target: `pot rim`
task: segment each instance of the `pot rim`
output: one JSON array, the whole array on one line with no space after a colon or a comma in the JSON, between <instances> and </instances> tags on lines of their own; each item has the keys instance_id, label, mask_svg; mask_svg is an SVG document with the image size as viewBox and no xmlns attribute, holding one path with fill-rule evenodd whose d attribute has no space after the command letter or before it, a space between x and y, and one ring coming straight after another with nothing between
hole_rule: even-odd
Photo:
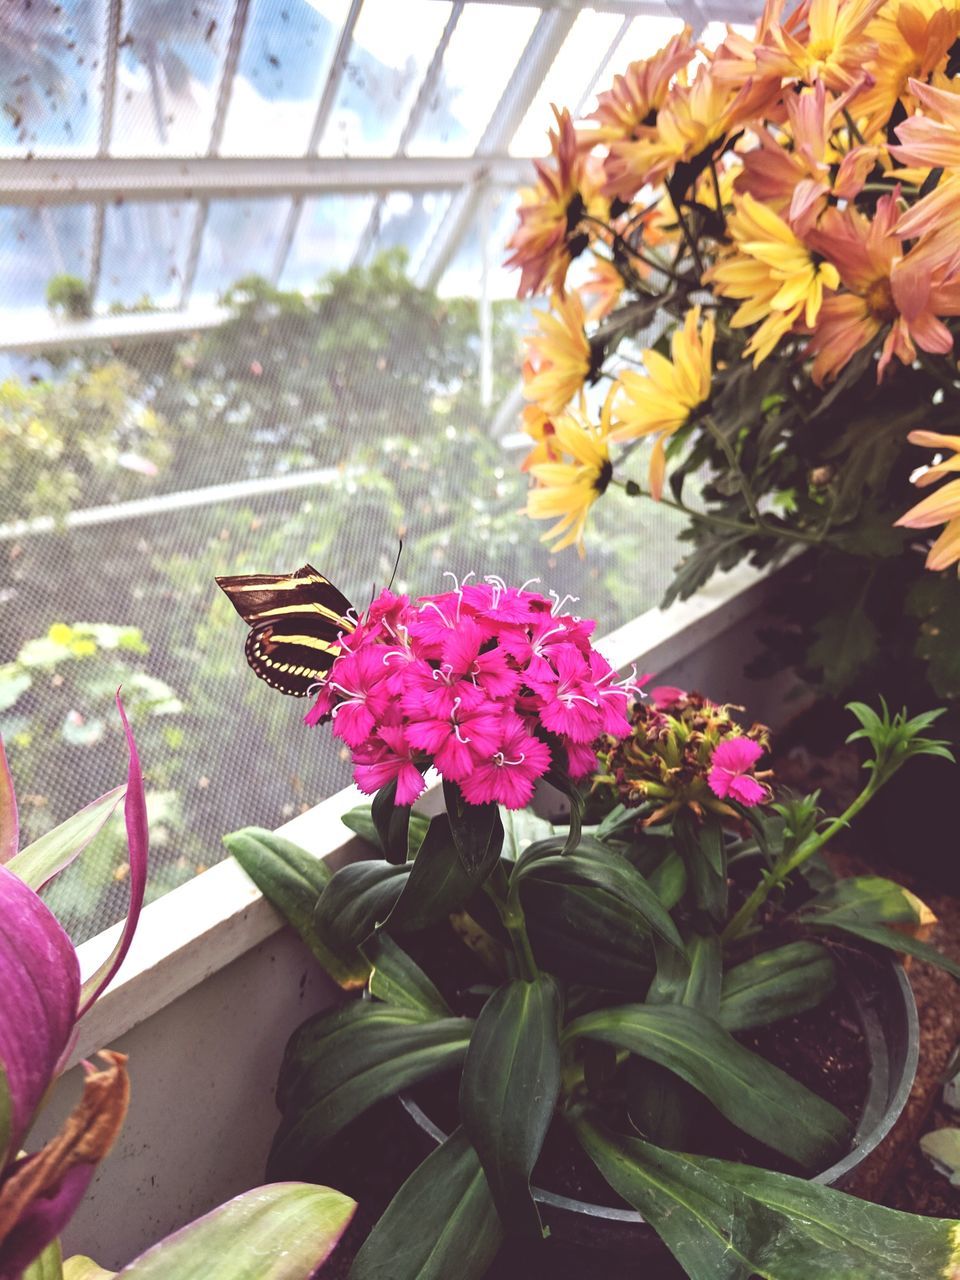
<instances>
[{"instance_id":1,"label":"pot rim","mask_svg":"<svg viewBox=\"0 0 960 1280\"><path fill-rule=\"evenodd\" d=\"M886 1137L903 1111L913 1086L919 1055L919 1021L915 998L903 965L889 956L870 956L891 974L901 1000L906 1024L906 1051L896 1092L889 1098L889 1062L876 1051L886 1040L883 1026L854 970L854 964L848 961L841 965L841 979L855 1001L870 1058L870 1070L867 1094L849 1153L827 1169L809 1179L813 1183L833 1186L847 1177ZM536 1203L586 1216L636 1225L646 1224L646 1220L636 1210L620 1209L579 1200L533 1186L531 1192ZM399 1095L399 1100L415 1124L439 1146L449 1135L433 1122L412 1098L405 1093ZM868 952L857 952L857 960L868 959Z\"/></svg>"}]
</instances>

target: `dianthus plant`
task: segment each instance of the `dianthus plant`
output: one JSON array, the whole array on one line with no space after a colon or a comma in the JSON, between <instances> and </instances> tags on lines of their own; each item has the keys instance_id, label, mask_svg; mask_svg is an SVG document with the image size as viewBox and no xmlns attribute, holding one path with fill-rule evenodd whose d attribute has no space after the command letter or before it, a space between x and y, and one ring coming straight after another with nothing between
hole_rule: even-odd
<instances>
[{"instance_id":1,"label":"dianthus plant","mask_svg":"<svg viewBox=\"0 0 960 1280\"><path fill-rule=\"evenodd\" d=\"M538 778L558 782L590 776L598 763L593 744L604 734L618 740L631 731L625 715L631 684L618 676L590 640L596 623L563 612L564 601L490 578L481 583L456 583L453 590L413 601L385 590L371 605L352 634L342 637L342 649L306 718L309 724L331 717L333 733L351 748L356 784L366 793L381 792L380 809L410 806L423 792L428 768L439 771L455 810L472 820L469 809L499 805L518 810L530 802Z\"/></svg>"}]
</instances>

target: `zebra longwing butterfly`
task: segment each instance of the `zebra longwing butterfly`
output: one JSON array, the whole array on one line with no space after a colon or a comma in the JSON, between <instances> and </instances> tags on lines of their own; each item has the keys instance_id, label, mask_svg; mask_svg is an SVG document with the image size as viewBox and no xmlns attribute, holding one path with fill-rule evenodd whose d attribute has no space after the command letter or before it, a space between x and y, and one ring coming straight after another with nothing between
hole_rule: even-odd
<instances>
[{"instance_id":1,"label":"zebra longwing butterfly","mask_svg":"<svg viewBox=\"0 0 960 1280\"><path fill-rule=\"evenodd\" d=\"M293 573L278 575L250 575L215 578L218 584L250 628L245 645L246 660L257 676L282 693L299 697L306 696L312 687L323 680L340 652L339 636L355 631L356 623L351 604L327 579L310 565L304 565Z\"/></svg>"}]
</instances>

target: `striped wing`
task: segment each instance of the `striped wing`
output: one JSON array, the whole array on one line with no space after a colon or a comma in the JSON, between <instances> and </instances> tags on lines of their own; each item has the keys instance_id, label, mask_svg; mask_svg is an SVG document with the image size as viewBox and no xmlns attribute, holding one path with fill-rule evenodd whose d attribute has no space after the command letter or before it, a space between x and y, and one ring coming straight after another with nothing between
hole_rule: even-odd
<instances>
[{"instance_id":1,"label":"striped wing","mask_svg":"<svg viewBox=\"0 0 960 1280\"><path fill-rule=\"evenodd\" d=\"M325 577L308 564L293 573L284 575L251 575L216 578L218 584L250 627L245 646L247 662L258 677L276 689L292 696L306 696L311 688L323 680L339 653L341 634L355 631L356 621L349 615L352 610L350 603Z\"/></svg>"}]
</instances>

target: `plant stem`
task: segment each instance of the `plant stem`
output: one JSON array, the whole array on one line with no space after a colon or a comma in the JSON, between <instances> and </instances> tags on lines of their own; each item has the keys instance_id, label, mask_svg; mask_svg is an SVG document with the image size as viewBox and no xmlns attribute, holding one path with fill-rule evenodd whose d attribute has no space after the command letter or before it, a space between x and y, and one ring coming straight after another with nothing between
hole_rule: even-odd
<instances>
[{"instance_id":1,"label":"plant stem","mask_svg":"<svg viewBox=\"0 0 960 1280\"><path fill-rule=\"evenodd\" d=\"M612 237L615 245L619 246L627 253L652 269L665 275L675 283L680 278L666 265L648 257L628 242L621 234L597 217L585 214L581 217L581 222L590 222L600 227Z\"/></svg>"},{"instance_id":2,"label":"plant stem","mask_svg":"<svg viewBox=\"0 0 960 1280\"><path fill-rule=\"evenodd\" d=\"M702 415L701 421L719 446L736 478L746 505L751 517L758 526L765 527L757 502L745 474L741 468L732 445L709 414Z\"/></svg>"},{"instance_id":3,"label":"plant stem","mask_svg":"<svg viewBox=\"0 0 960 1280\"><path fill-rule=\"evenodd\" d=\"M919 349L917 353L919 362L924 370L947 392L954 398L960 398L960 389L947 374L939 369L933 359L926 353Z\"/></svg>"},{"instance_id":4,"label":"plant stem","mask_svg":"<svg viewBox=\"0 0 960 1280\"><path fill-rule=\"evenodd\" d=\"M729 922L723 932L721 941L728 943L740 937L747 929L773 890L821 849L863 809L881 785L874 771L863 789L841 816L831 821L822 833L810 835L793 853L781 858L754 890Z\"/></svg>"},{"instance_id":5,"label":"plant stem","mask_svg":"<svg viewBox=\"0 0 960 1280\"><path fill-rule=\"evenodd\" d=\"M697 269L698 280L702 277L704 270L703 264L696 241L686 221L683 217L678 204L668 191L669 198L682 231L683 237L690 251Z\"/></svg>"},{"instance_id":6,"label":"plant stem","mask_svg":"<svg viewBox=\"0 0 960 1280\"><path fill-rule=\"evenodd\" d=\"M496 866L484 884L484 888L497 909L500 919L510 938L517 966L518 976L527 981L532 981L538 977L539 973L526 930L524 914L517 893L512 892L502 860L498 860Z\"/></svg>"}]
</instances>

